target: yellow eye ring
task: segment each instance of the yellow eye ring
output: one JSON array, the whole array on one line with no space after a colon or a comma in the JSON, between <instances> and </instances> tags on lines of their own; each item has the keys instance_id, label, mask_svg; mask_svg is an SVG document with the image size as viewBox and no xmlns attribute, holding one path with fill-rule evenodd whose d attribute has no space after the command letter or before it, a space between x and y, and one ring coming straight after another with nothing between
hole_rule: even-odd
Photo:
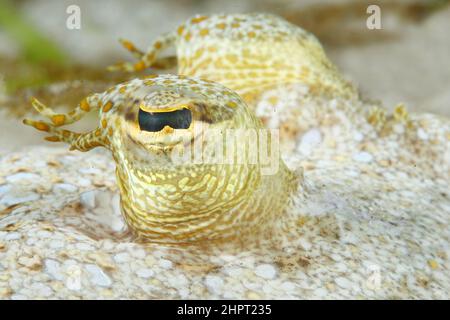
<instances>
[{"instance_id":1,"label":"yellow eye ring","mask_svg":"<svg viewBox=\"0 0 450 320\"><path fill-rule=\"evenodd\" d=\"M189 106L187 105L180 105L171 107L163 108L153 108L148 106L144 104L142 104L138 107L142 110L146 112L155 113L162 113L171 112L184 109L189 109Z\"/></svg>"}]
</instances>

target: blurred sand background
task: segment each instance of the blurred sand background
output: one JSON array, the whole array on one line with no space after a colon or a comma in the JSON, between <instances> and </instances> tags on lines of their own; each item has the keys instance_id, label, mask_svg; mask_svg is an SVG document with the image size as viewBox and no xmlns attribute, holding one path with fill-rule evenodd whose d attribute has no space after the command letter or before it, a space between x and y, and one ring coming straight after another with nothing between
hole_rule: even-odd
<instances>
[{"instance_id":1,"label":"blurred sand background","mask_svg":"<svg viewBox=\"0 0 450 320\"><path fill-rule=\"evenodd\" d=\"M280 15L314 33L321 41L331 59L350 80L357 84L364 98L381 101L388 109L403 101L410 110L436 113L450 117L450 6L448 0L396 0L376 1L354 0L187 0L168 1L118 0L21 0L8 3L34 30L55 44L64 57L63 70L58 63L35 61L25 54L18 34L2 25L8 14L0 11L0 78L7 87L0 87L0 116L0 152L6 152L31 144L43 144L42 136L18 121L25 114L32 114L32 108L26 101L31 91L49 105L56 104L47 96L52 96L58 105L69 107L90 91L98 89L96 82L83 82L73 93L59 95L57 91L47 92L41 81L41 74L46 76L44 83L72 79L119 81L115 76L105 74L104 67L119 60L133 59L118 43L118 38L126 38L133 41L139 48L146 48L157 35L172 30L194 14L250 12L267 12ZM381 7L382 30L370 30L366 27L367 7L371 4L377 4ZM81 30L70 30L66 28L67 6L77 4L81 9ZM93 126L94 117L83 126Z\"/></svg>"}]
</instances>

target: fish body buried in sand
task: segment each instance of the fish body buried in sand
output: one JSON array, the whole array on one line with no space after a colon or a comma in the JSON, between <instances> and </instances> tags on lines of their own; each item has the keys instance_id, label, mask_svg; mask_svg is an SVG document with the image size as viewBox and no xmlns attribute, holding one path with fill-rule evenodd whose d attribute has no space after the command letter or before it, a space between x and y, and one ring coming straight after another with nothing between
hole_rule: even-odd
<instances>
[{"instance_id":1,"label":"fish body buried in sand","mask_svg":"<svg viewBox=\"0 0 450 320\"><path fill-rule=\"evenodd\" d=\"M146 243L139 243L110 234L111 227L93 219L89 206L83 214L76 210L80 192L87 191L93 184L82 185L76 178L85 167L94 166L99 168L89 179L107 184L110 191L116 192L110 158L102 152L69 155L68 151L42 147L0 158L6 179L17 174L17 158L31 171L42 177L21 186L20 194L36 192L43 181L51 183L54 176L78 187L79 192L57 193L50 187L41 200L25 203L0 221L1 227L12 231L0 233L6 270L15 276L25 270L17 258L29 249L29 242L45 256L62 262L75 256L78 262L92 267L92 253L98 255L96 263L112 276L113 284L107 291L103 286L86 286L78 297L136 298L317 299L404 298L449 299L449 222L450 122L445 118L430 114L409 114L401 103L391 115L382 107L360 99L325 58L321 47L312 35L301 37L305 32L281 19L268 15L227 15L192 18L176 32L179 76L151 76L115 86L106 92L89 96L68 114L57 114L34 99L33 105L43 115L49 118L49 122L24 120L28 124L51 134L48 140L68 142L73 149L84 151L103 145L111 150L116 162L119 190L122 197L122 211L132 231ZM246 157L253 154L240 153L248 164L227 166L214 162L173 162L177 157L168 157L196 141L202 141L203 150L221 150L219 130L260 128L261 108L263 103L268 112L264 117L270 121L292 119L286 125L296 133L286 138L296 143L294 153L282 157L290 167L294 162L305 169L305 182L300 173L289 171L281 161L274 175L262 174L262 164ZM84 135L58 128L76 121L92 109L100 109L99 127ZM306 66L304 73L293 82L286 81L286 69L270 61L282 60L294 70ZM30 288L30 279L48 286L48 278L34 271L24 274L24 288ZM300 39L289 56L282 49L290 37ZM64 163L58 169L35 165L35 161ZM279 39L268 37L284 26L291 31ZM268 52L275 47L273 60L261 55L243 57L248 53ZM53 295L60 298L72 295L73 291L58 291ZM52 240L67 239L62 248L53 247ZM169 42L154 41L154 48L163 50ZM242 56L226 58L227 50L241 52ZM88 243L89 251L76 250L76 245ZM258 31L240 36L252 24ZM107 207L105 214L110 220L116 211ZM217 29L201 30L217 21ZM155 67L163 65L158 52ZM138 58L143 55L130 46ZM231 240L242 240L244 247ZM12 235L21 238L10 242ZM263 25L255 24L259 16ZM220 47L220 40L229 45Z\"/></svg>"},{"instance_id":2,"label":"fish body buried in sand","mask_svg":"<svg viewBox=\"0 0 450 320\"><path fill-rule=\"evenodd\" d=\"M122 212L131 230L141 239L146 241L173 244L184 244L215 241L219 242L269 236L283 220L283 215L287 208L290 195L296 192L301 180L301 172L290 171L280 158L280 154L266 150L278 165L273 172L265 173L260 158L254 156L262 153L260 147L276 150L277 142L268 130L264 130L260 121L237 94L223 86L214 82L174 75L154 75L120 84L101 94L93 94L81 102L73 112L58 115L35 99L32 105L43 115L49 118L51 122L37 121L26 119L24 123L51 134L48 140L67 142L74 150L87 151L99 145L110 149L117 165L116 173L121 195ZM58 128L76 121L91 109L99 109L100 126L90 132L81 134ZM215 156L235 147L237 151L231 162ZM244 138L246 134L268 133L265 139L259 139L259 143ZM258 145L258 149L249 150L250 145Z\"/></svg>"}]
</instances>

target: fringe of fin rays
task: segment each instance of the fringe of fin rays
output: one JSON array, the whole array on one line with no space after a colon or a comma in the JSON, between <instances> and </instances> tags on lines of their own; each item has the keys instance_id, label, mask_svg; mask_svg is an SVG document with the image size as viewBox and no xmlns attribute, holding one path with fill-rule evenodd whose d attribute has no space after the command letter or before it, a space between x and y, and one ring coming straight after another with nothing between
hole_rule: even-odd
<instances>
[{"instance_id":1,"label":"fringe of fin rays","mask_svg":"<svg viewBox=\"0 0 450 320\"><path fill-rule=\"evenodd\" d=\"M87 151L98 146L107 146L109 142L102 133L102 131L100 127L85 133L79 133L68 130L62 129L59 127L74 123L81 119L85 115L92 110L98 110L101 106L101 101L98 94L94 94L81 101L77 107L72 111L66 114L57 113L50 108L46 106L35 98L31 98L31 103L38 112L51 121L48 122L29 119L24 119L22 123L33 127L41 131L47 132L51 135L45 138L45 140L53 142L63 142L67 143L71 146L71 150Z\"/></svg>"}]
</instances>

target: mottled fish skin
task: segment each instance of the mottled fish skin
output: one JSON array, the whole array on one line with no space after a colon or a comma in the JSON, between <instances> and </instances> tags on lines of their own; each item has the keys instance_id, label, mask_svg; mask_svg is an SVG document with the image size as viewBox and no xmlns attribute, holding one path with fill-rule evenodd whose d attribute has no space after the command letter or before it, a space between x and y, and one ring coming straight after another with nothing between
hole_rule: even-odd
<instances>
[{"instance_id":1,"label":"mottled fish skin","mask_svg":"<svg viewBox=\"0 0 450 320\"><path fill-rule=\"evenodd\" d=\"M129 40L121 40L122 45L139 59L136 63L119 63L108 68L111 70L120 70L128 72L134 72L153 67L160 67L165 59L160 57L164 50L172 47L176 48L178 74L198 77L218 82L235 91L248 103L254 102L265 90L284 84L303 84L309 86L314 93L334 97L351 97L356 95L356 89L343 78L337 69L326 55L320 43L314 35L280 17L265 13L255 13L251 14L218 14L206 16L197 15L180 25L177 30L162 35L153 41L146 52L139 51Z\"/></svg>"}]
</instances>

